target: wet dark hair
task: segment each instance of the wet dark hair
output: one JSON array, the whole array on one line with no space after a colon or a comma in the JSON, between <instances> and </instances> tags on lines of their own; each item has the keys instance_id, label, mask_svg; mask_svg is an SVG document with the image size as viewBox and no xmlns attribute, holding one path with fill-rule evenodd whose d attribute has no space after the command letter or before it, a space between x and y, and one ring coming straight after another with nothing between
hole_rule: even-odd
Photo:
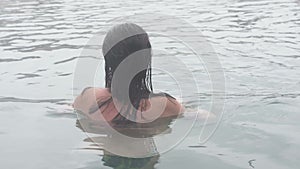
<instances>
[{"instance_id":1,"label":"wet dark hair","mask_svg":"<svg viewBox=\"0 0 300 169\"><path fill-rule=\"evenodd\" d=\"M123 115L119 114L114 120L120 120L131 119L136 119L136 111L139 107L141 99L147 98L151 95L152 96L164 96L166 95L173 98L173 97L169 95L164 93L154 94L152 84L152 77L151 60L152 56L151 49L151 44L148 35L144 29L137 25L132 23L123 23L115 26L109 30L105 38L103 43L102 50L104 56L105 62L105 87L113 91L112 97L116 98L119 101L124 105L121 109ZM125 72L129 72L134 69L140 65L144 66L142 70L137 72L135 76L132 79L129 84L129 90L124 86L122 82L128 80L126 77L120 76L115 79L114 74L121 62L122 62L131 55L136 54L139 56L134 58L129 65L127 65ZM113 100L112 98L111 98L103 102L98 103L98 108L100 108ZM121 94L126 90L127 94ZM125 98L128 97L128 92L129 94L129 100ZM144 51L140 53L136 53L140 51ZM114 79L114 83L112 83L113 79Z\"/></svg>"},{"instance_id":2,"label":"wet dark hair","mask_svg":"<svg viewBox=\"0 0 300 169\"><path fill-rule=\"evenodd\" d=\"M151 46L148 35L142 28L135 24L131 23L126 23L124 24L116 25L108 32L104 40L102 49L105 60L105 84L106 88L113 88L118 91L122 86L118 85L123 83L117 83L112 84L112 81L114 73L117 68L124 59L136 52L143 50L142 54L143 56L137 56L142 59L134 59L135 64L145 64L145 69L138 72L131 81L129 88L129 97L132 103L140 96L146 96L153 91L152 85L151 72ZM129 67L124 71L130 71L131 67ZM125 99L123 98L117 98L121 101ZM120 81L123 79L114 79ZM129 66L134 66L133 64ZM116 96L121 97L121 95Z\"/></svg>"}]
</instances>

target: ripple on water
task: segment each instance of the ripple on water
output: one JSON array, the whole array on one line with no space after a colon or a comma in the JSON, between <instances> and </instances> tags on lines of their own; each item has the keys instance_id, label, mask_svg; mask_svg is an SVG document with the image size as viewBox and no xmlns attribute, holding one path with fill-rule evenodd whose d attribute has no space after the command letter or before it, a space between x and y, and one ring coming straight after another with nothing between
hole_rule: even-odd
<instances>
[{"instance_id":1,"label":"ripple on water","mask_svg":"<svg viewBox=\"0 0 300 169\"><path fill-rule=\"evenodd\" d=\"M30 78L41 77L41 75L32 73L19 73L15 75L19 76L16 78L19 79L25 79Z\"/></svg>"},{"instance_id":2,"label":"ripple on water","mask_svg":"<svg viewBox=\"0 0 300 169\"><path fill-rule=\"evenodd\" d=\"M49 103L64 104L68 104L64 102L69 101L71 100L65 99L28 99L22 98L10 97L6 97L0 96L0 102L12 102L19 103L17 102L32 103Z\"/></svg>"},{"instance_id":3,"label":"ripple on water","mask_svg":"<svg viewBox=\"0 0 300 169\"><path fill-rule=\"evenodd\" d=\"M29 60L32 59L38 59L42 57L39 56L26 56L28 57L14 58L16 59L12 58L8 58L4 59L2 58L0 59L0 63L3 62L14 62L21 61L29 59Z\"/></svg>"}]
</instances>

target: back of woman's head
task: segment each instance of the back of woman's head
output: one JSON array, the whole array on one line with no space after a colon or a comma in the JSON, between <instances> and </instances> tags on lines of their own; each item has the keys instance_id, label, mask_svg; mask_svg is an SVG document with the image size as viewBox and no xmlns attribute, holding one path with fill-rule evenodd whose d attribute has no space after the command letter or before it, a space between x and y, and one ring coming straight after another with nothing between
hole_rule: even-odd
<instances>
[{"instance_id":1,"label":"back of woman's head","mask_svg":"<svg viewBox=\"0 0 300 169\"><path fill-rule=\"evenodd\" d=\"M151 45L147 33L139 26L135 24L131 23L123 23L115 26L109 30L105 38L103 43L102 50L105 60L105 72L106 76L105 79L106 87L114 91L115 95L120 102L126 100L126 97L119 93L123 93L125 92L121 90L126 90L122 82L127 79L123 79L124 76L118 76L118 78L114 78L113 77L115 73L119 66L123 64L125 60L126 60L133 55L137 55L129 61L125 67L122 67L122 72L124 75L134 69L143 64L144 69L138 71L131 80L129 87L125 93L129 93L130 102L135 108L139 108L138 107L141 97L147 97L152 92L151 71ZM113 78L115 80L112 85Z\"/></svg>"}]
</instances>

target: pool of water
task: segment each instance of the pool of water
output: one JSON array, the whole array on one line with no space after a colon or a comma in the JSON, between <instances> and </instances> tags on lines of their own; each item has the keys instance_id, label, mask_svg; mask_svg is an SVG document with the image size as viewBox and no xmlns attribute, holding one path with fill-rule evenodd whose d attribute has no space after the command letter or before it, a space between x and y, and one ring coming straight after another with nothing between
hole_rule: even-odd
<instances>
[{"instance_id":1,"label":"pool of water","mask_svg":"<svg viewBox=\"0 0 300 169\"><path fill-rule=\"evenodd\" d=\"M299 160L300 138L299 112L300 100L300 0L228 0L206 1L202 0L192 1L156 1L102 1L90 0L83 1L69 0L51 0L47 1L29 0L1 0L0 17L0 144L0 168L117 168L154 168L161 169L170 168L179 169L187 167L191 169L206 168L264 168L268 167L276 169L297 168L300 164ZM78 126L78 120L70 105L73 99L73 74L78 60L83 57L97 61L101 60L100 45L86 45L94 35L106 27L108 21L120 16L136 14L140 12L165 13L185 20L198 29L210 43L221 61L226 81L226 96L223 117L215 133L206 143L198 145L198 139L202 124L196 124L184 141L166 153L153 157L138 159L111 156L91 142L85 133ZM200 99L202 109L209 109L211 99L209 78L201 64L195 62L191 54L178 44L172 43L168 39L152 37L152 43L169 51L171 55L186 59L188 65L197 76L200 92L189 91L185 95L185 103L188 108L195 106L194 100ZM162 73L156 72L153 77L157 87L174 95L178 94L173 80L166 80ZM171 133L192 123L192 119L182 118ZM173 67L165 60L157 53L156 58L167 67ZM184 78L185 74L178 71L177 76ZM82 53L85 48L92 52ZM216 122L209 124L215 126Z\"/></svg>"}]
</instances>

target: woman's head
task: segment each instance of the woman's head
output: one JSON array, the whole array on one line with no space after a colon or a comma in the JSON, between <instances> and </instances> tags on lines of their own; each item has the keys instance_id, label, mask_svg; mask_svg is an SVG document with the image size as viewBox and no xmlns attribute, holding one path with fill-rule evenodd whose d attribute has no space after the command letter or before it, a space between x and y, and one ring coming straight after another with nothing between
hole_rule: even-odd
<instances>
[{"instance_id":1,"label":"woman's head","mask_svg":"<svg viewBox=\"0 0 300 169\"><path fill-rule=\"evenodd\" d=\"M105 78L106 87L111 89L112 87L116 94L119 90L123 90L123 86L120 85L122 79L115 79L114 84L112 84L113 77L115 72L120 65L124 60L129 58L132 54L139 55L131 62L132 64L128 65L122 71L126 73L127 69L129 70L140 65L145 65L143 70L136 72L135 76L131 79L129 87L129 91L125 91L130 94L129 95L130 100L134 107L138 107L141 97L146 97L152 92L151 71L151 45L147 33L139 26L135 24L131 23L123 23L125 24L120 24L113 27L109 30L104 40L102 48L103 53L105 60L105 68L106 80ZM120 101L127 99L121 98L124 96L117 96ZM140 53L139 51L144 51Z\"/></svg>"}]
</instances>

